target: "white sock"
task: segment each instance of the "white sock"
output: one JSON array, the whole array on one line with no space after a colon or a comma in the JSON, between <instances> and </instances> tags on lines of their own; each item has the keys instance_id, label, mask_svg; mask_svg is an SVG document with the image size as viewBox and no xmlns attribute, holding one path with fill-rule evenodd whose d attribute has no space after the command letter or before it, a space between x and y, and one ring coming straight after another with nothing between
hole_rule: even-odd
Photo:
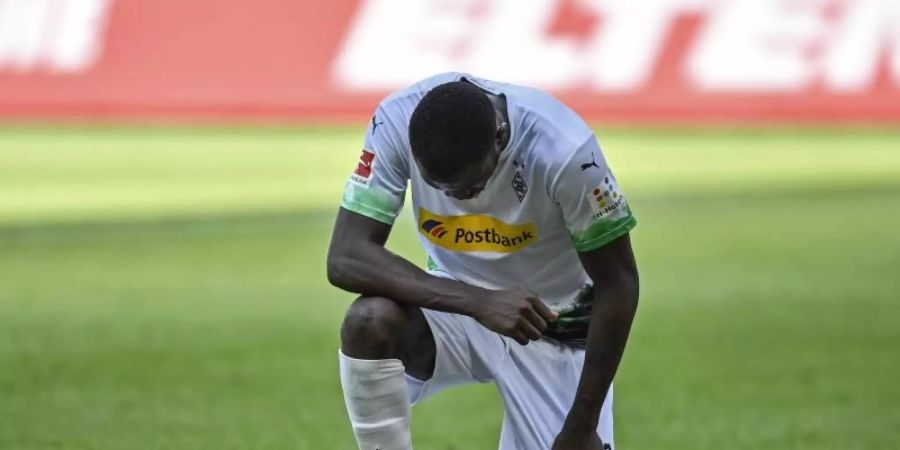
<instances>
[{"instance_id":1,"label":"white sock","mask_svg":"<svg viewBox=\"0 0 900 450\"><path fill-rule=\"evenodd\" d=\"M361 360L348 357L339 351L340 373L345 402L356 439L361 450L412 450L410 428L410 402L403 363L396 359L374 360Z\"/></svg>"}]
</instances>

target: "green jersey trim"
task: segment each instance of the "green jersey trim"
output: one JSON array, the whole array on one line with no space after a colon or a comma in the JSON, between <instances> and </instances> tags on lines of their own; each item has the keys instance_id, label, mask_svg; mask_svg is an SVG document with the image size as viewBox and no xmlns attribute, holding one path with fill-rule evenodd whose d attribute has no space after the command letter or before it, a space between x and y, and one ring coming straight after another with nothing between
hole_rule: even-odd
<instances>
[{"instance_id":1,"label":"green jersey trim","mask_svg":"<svg viewBox=\"0 0 900 450\"><path fill-rule=\"evenodd\" d=\"M348 182L343 195L341 206L346 209L360 214L388 225L393 225L402 204L402 199L399 203L388 195L369 188L361 187L356 185L352 182Z\"/></svg>"},{"instance_id":2,"label":"green jersey trim","mask_svg":"<svg viewBox=\"0 0 900 450\"><path fill-rule=\"evenodd\" d=\"M430 254L427 258L426 265L426 269L427 271L438 272L444 272L431 257Z\"/></svg>"},{"instance_id":3,"label":"green jersey trim","mask_svg":"<svg viewBox=\"0 0 900 450\"><path fill-rule=\"evenodd\" d=\"M575 247L578 252L584 252L594 250L603 246L627 233L636 226L637 222L635 218L629 212L627 216L614 220L594 223L586 230L582 232L572 234L571 238Z\"/></svg>"}]
</instances>

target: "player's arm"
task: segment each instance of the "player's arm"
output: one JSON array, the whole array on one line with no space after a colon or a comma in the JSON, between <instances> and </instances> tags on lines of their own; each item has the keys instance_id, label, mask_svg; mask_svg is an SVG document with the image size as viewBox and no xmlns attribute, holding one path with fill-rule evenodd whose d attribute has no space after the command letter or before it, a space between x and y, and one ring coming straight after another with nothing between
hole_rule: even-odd
<instances>
[{"instance_id":1,"label":"player's arm","mask_svg":"<svg viewBox=\"0 0 900 450\"><path fill-rule=\"evenodd\" d=\"M555 319L555 315L534 294L518 291L494 291L471 286L464 283L431 275L405 259L384 248L392 226L341 207L336 221L327 260L327 273L329 281L335 286L348 291L365 295L380 296L402 303L426 308L471 316L487 328L515 339L523 345L540 338L549 321Z\"/></svg>"},{"instance_id":2,"label":"player's arm","mask_svg":"<svg viewBox=\"0 0 900 450\"><path fill-rule=\"evenodd\" d=\"M628 233L637 225L629 205L608 165L596 140L591 135L562 166L551 191L558 203L575 247L585 271L593 283L593 295L591 313L586 339L585 361L574 401L553 450L574 449L601 449L596 431L601 409L623 353L638 302L638 275Z\"/></svg>"},{"instance_id":3,"label":"player's arm","mask_svg":"<svg viewBox=\"0 0 900 450\"><path fill-rule=\"evenodd\" d=\"M638 274L629 236L626 234L595 250L578 253L582 263L594 284L593 310L588 331L585 361L573 405L566 419L560 439L571 439L575 442L588 442L595 437L602 405L616 372L624 350L638 303L639 291Z\"/></svg>"},{"instance_id":4,"label":"player's arm","mask_svg":"<svg viewBox=\"0 0 900 450\"><path fill-rule=\"evenodd\" d=\"M391 230L392 226L340 207L333 232L327 262L327 273L329 281L335 286L348 291L365 295L386 297L396 301L426 308L468 315L474 308L471 304L474 299L484 296L484 290L455 281L432 276L405 259L387 250L384 246Z\"/></svg>"}]
</instances>

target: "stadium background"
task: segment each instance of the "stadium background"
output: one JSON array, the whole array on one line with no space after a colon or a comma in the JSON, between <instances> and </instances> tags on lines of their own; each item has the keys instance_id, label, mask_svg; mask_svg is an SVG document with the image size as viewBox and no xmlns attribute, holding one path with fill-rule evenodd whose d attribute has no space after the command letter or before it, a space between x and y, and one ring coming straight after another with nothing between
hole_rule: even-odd
<instances>
[{"instance_id":1,"label":"stadium background","mask_svg":"<svg viewBox=\"0 0 900 450\"><path fill-rule=\"evenodd\" d=\"M670 0L655 2L600 0L333 1L239 0L0 0L0 449L134 449L353 448L336 375L337 328L351 296L327 285L323 261L344 179L354 168L370 113L384 93L432 73L454 69L550 89L595 124L598 137L641 222L633 236L642 275L642 303L616 386L617 445L628 449L892 449L900 442L900 390L894 376L900 369L900 236L900 8L892 0ZM502 413L492 386L470 386L440 396L414 410L414 437L418 449L495 448ZM389 247L415 261L423 260L408 214L397 225Z\"/></svg>"}]
</instances>

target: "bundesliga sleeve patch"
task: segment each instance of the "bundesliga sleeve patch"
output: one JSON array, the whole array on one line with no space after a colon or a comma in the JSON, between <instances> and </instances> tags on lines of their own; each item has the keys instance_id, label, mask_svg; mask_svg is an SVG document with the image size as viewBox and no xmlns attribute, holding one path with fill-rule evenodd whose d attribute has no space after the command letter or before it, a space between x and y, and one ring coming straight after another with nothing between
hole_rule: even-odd
<instances>
[{"instance_id":1,"label":"bundesliga sleeve patch","mask_svg":"<svg viewBox=\"0 0 900 450\"><path fill-rule=\"evenodd\" d=\"M375 158L375 153L367 149L363 149L358 165L351 178L355 182L364 185L368 185L371 175L373 165Z\"/></svg>"}]
</instances>

